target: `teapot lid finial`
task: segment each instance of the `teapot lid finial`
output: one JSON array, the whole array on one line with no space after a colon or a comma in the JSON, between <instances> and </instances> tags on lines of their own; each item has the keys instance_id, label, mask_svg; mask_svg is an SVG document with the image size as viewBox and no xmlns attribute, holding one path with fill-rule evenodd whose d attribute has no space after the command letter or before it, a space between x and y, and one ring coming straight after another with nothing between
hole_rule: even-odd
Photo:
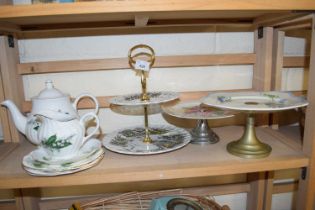
<instances>
[{"instance_id":1,"label":"teapot lid finial","mask_svg":"<svg viewBox=\"0 0 315 210\"><path fill-rule=\"evenodd\" d=\"M48 99L64 97L69 97L63 93L59 90L55 88L54 87L52 80L49 79L45 81L45 89L44 89L39 93L37 97L34 98L41 99Z\"/></svg>"},{"instance_id":2,"label":"teapot lid finial","mask_svg":"<svg viewBox=\"0 0 315 210\"><path fill-rule=\"evenodd\" d=\"M45 81L45 85L47 89L51 89L54 88L52 80L49 79Z\"/></svg>"}]
</instances>

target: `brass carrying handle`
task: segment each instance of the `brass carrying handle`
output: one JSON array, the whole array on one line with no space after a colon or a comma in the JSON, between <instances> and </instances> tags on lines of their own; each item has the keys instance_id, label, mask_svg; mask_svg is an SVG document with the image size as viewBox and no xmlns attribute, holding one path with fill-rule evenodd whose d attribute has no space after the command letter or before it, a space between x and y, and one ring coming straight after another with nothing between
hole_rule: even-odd
<instances>
[{"instance_id":1,"label":"brass carrying handle","mask_svg":"<svg viewBox=\"0 0 315 210\"><path fill-rule=\"evenodd\" d=\"M150 63L150 67L151 69L155 61L155 53L153 49L149 46L144 44L140 44L131 48L128 53L128 59L130 67L134 70L138 70L135 67L136 60L135 58L142 56L144 56L148 58L146 61ZM140 52L133 55L133 52L139 49L145 49L150 51L149 53L147 52Z\"/></svg>"}]
</instances>

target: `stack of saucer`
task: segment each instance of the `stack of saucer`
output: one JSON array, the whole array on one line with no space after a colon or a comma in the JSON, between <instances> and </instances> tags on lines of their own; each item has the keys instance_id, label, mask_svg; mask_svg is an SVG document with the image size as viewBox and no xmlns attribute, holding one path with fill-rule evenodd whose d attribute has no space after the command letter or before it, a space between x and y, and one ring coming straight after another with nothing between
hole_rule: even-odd
<instances>
[{"instance_id":1,"label":"stack of saucer","mask_svg":"<svg viewBox=\"0 0 315 210\"><path fill-rule=\"evenodd\" d=\"M39 148L31 152L23 158L22 164L25 170L30 174L36 176L55 176L74 173L90 168L98 164L102 159L104 155L104 150L102 147L101 142L97 139L91 139L86 143L84 144L77 154L77 155L70 158L65 159L57 158L48 155L46 151L41 148Z\"/></svg>"}]
</instances>

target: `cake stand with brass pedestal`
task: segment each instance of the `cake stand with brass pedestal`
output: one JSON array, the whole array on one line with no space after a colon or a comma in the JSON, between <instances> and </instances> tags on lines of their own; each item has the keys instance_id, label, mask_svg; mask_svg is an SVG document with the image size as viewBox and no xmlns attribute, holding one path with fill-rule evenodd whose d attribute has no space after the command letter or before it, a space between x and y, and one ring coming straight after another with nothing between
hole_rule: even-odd
<instances>
[{"instance_id":1,"label":"cake stand with brass pedestal","mask_svg":"<svg viewBox=\"0 0 315 210\"><path fill-rule=\"evenodd\" d=\"M255 130L255 121L254 114L252 113L247 113L246 123L244 132L242 136L239 140L231 142L227 145L227 149L231 154L244 158L261 158L266 157L271 153L272 149L268 144L263 143L257 138Z\"/></svg>"},{"instance_id":2,"label":"cake stand with brass pedestal","mask_svg":"<svg viewBox=\"0 0 315 210\"><path fill-rule=\"evenodd\" d=\"M266 113L283 111L307 106L308 104L304 97L295 96L289 92L274 91L264 92L235 92L231 93L225 92L209 94L203 101L204 104L213 107L226 110L232 110L245 113L247 116L245 129L241 138L235 141L230 142L227 146L227 151L233 155L248 159L261 158L267 157L271 153L272 149L270 146L260 141L255 132L255 113Z\"/></svg>"}]
</instances>

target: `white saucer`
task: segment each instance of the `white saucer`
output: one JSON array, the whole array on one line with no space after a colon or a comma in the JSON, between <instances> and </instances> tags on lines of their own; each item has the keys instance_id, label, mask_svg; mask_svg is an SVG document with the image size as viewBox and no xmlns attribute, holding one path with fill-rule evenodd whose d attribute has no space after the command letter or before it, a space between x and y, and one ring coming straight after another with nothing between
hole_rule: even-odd
<instances>
[{"instance_id":1,"label":"white saucer","mask_svg":"<svg viewBox=\"0 0 315 210\"><path fill-rule=\"evenodd\" d=\"M38 170L30 168L28 168L24 167L24 168L30 175L37 176L56 176L70 174L82 171L90 168L97 165L103 158L104 157L104 153L101 154L103 155L101 155L97 158L91 162L87 164L82 166L79 168L71 170L57 171L53 172L49 171ZM102 150L104 151L103 148Z\"/></svg>"},{"instance_id":2,"label":"white saucer","mask_svg":"<svg viewBox=\"0 0 315 210\"><path fill-rule=\"evenodd\" d=\"M52 176L72 173L87 169L93 166L101 160L104 155L104 150L101 146L100 140L95 139L91 139L82 147L77 156L64 160L56 159L55 161L53 158L45 156L47 153L40 149L33 151L24 157L22 163L23 166L26 171L33 175L39 175Z\"/></svg>"},{"instance_id":3,"label":"white saucer","mask_svg":"<svg viewBox=\"0 0 315 210\"><path fill-rule=\"evenodd\" d=\"M55 158L54 156L50 156L44 149L40 147L29 154L32 158L33 159L51 165L60 165L69 162L77 162L89 156L96 151L100 149L102 145L101 144L100 140L93 138L87 141L81 148L78 152L77 155L67 158Z\"/></svg>"}]
</instances>

